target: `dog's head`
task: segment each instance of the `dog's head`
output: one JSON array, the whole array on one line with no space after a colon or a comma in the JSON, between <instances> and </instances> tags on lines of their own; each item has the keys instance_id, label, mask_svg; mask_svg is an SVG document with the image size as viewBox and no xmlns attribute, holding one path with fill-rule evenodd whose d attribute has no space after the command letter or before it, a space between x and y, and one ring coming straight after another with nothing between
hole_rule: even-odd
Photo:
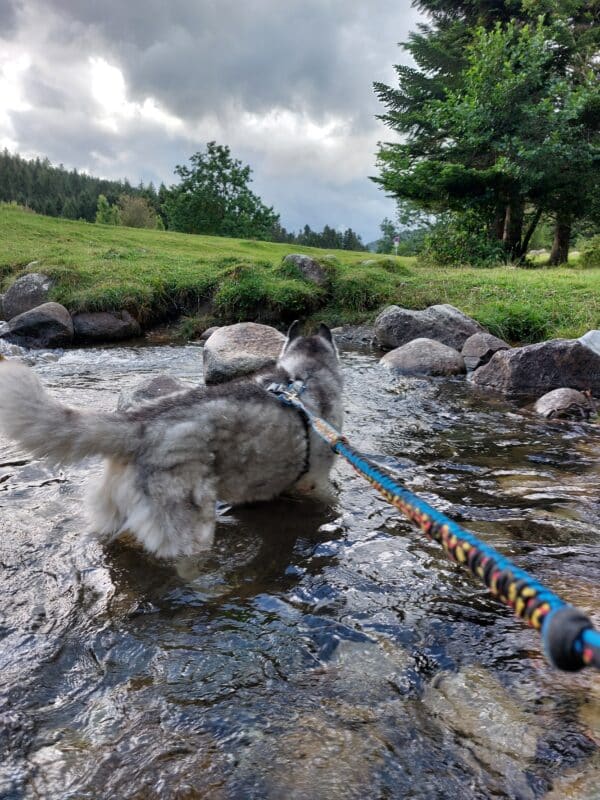
<instances>
[{"instance_id":1,"label":"dog's head","mask_svg":"<svg viewBox=\"0 0 600 800\"><path fill-rule=\"evenodd\" d=\"M308 336L302 336L300 323L296 319L289 328L284 346L278 362L291 375L294 380L305 380L308 375L322 368L337 370L339 358L337 349L330 330L325 324L321 324L316 334Z\"/></svg>"}]
</instances>

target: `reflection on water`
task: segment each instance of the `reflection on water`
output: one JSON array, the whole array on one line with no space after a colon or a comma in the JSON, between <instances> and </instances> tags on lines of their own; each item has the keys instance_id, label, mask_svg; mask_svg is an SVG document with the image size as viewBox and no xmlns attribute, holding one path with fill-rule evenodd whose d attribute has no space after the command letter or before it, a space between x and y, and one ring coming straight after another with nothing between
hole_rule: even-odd
<instances>
[{"instance_id":1,"label":"reflection on water","mask_svg":"<svg viewBox=\"0 0 600 800\"><path fill-rule=\"evenodd\" d=\"M99 474L97 462L58 470L28 459L10 443L0 442L1 568L0 796L13 798L424 798L600 798L600 690L594 674L562 675L551 670L540 655L538 635L521 624L429 543L424 541L345 464L335 468L340 500L332 510L290 500L241 509L221 508L215 547L206 558L169 565L122 544L105 550L87 536L81 505L83 483ZM459 381L394 380L368 354L345 353L347 429L352 441L396 473L413 489L523 565L600 623L600 565L596 535L600 521L600 429L588 424L540 421ZM161 347L80 350L38 358L36 368L53 392L69 402L100 408L115 407L117 391L161 370L191 382L199 380L201 353L196 347Z\"/></svg>"}]
</instances>

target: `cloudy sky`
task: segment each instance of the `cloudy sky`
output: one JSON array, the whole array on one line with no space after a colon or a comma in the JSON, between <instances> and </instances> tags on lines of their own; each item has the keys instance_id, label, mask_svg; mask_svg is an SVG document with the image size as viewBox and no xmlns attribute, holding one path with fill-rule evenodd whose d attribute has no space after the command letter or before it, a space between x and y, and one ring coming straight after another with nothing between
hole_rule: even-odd
<instances>
[{"instance_id":1,"label":"cloudy sky","mask_svg":"<svg viewBox=\"0 0 600 800\"><path fill-rule=\"evenodd\" d=\"M374 80L394 83L393 65L406 58L397 45L416 26L417 14L406 0L129 0L0 0L0 146L28 157L40 155L98 176L170 183L176 182L172 169L211 140L230 146L234 155L253 167L253 189L280 213L283 225L294 231L307 222L312 228L352 226L367 241L377 238L379 221L394 213L394 205L367 177L374 174L377 142L392 135L374 116L382 111L371 89Z\"/></svg>"}]
</instances>

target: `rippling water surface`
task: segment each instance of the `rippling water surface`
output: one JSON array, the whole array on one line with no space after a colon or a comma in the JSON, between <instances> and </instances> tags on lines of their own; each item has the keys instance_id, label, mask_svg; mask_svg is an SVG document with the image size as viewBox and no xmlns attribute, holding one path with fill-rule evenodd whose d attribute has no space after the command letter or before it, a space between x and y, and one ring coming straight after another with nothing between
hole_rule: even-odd
<instances>
[{"instance_id":1,"label":"rippling water surface","mask_svg":"<svg viewBox=\"0 0 600 800\"><path fill-rule=\"evenodd\" d=\"M340 497L332 510L289 501L236 510L222 509L214 549L206 562L162 563L122 545L105 550L88 537L82 505L83 484L99 475L96 461L59 470L30 459L6 441L0 442L0 571L0 796L8 798L274 798L424 798L519 798L600 798L600 687L594 674L564 675L551 670L540 654L539 639L417 533L343 463L335 468ZM353 442L403 478L408 486L505 553L600 622L600 425L540 421L502 400L479 393L463 381L393 380L372 355L348 351L342 356L346 378L346 430ZM195 347L154 346L69 351L61 356L37 354L35 368L54 394L71 403L105 409L115 407L118 391L162 371L196 382L201 374L201 351Z\"/></svg>"}]
</instances>

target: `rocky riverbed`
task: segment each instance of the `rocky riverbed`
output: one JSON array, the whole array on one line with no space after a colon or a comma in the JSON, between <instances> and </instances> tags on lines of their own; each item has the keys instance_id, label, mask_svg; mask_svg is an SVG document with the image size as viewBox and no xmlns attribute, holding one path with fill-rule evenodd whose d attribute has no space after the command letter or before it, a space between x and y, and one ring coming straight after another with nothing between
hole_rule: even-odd
<instances>
[{"instance_id":1,"label":"rocky riverbed","mask_svg":"<svg viewBox=\"0 0 600 800\"><path fill-rule=\"evenodd\" d=\"M343 463L335 467L339 496L333 509L286 501L242 509L222 508L214 551L206 562L160 563L122 544L106 550L89 538L82 510L83 484L99 475L96 461L60 470L32 460L5 441L0 442L1 569L0 797L15 798L355 798L591 798L600 781L600 691L595 674L558 674L543 660L538 634L524 626L430 543L426 542ZM394 375L355 343L342 355L346 382L346 431L353 442L397 474L413 490L498 548L600 622L600 429L589 422L538 418L460 378L430 379ZM202 378L202 348L163 345L32 352L28 358L53 393L70 403L105 409L116 407L118 393L162 372L192 383Z\"/></svg>"}]
</instances>

